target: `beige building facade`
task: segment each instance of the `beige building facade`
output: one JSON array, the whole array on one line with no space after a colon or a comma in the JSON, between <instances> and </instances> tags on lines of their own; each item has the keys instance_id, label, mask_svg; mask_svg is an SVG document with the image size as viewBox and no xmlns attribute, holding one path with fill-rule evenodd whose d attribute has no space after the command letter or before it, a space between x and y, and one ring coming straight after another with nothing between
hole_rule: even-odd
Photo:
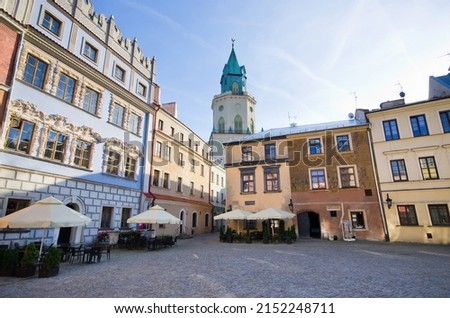
<instances>
[{"instance_id":1,"label":"beige building facade","mask_svg":"<svg viewBox=\"0 0 450 318\"><path fill-rule=\"evenodd\" d=\"M213 226L213 206L210 202L210 179L212 162L208 159L210 150L209 145L190 129L177 119L177 107L175 103L166 103L157 111L154 134L151 181L146 201L147 207L157 204L165 208L169 212L183 221L182 225L178 226L162 225L156 231L161 231L167 234L184 234L189 235L210 232Z\"/></svg>"},{"instance_id":2,"label":"beige building facade","mask_svg":"<svg viewBox=\"0 0 450 318\"><path fill-rule=\"evenodd\" d=\"M450 244L450 221L449 216L450 194L450 97L408 104L401 100L381 104L380 109L373 110L366 114L371 126L371 135L381 194L384 202L389 236L391 241L444 244Z\"/></svg>"}]
</instances>

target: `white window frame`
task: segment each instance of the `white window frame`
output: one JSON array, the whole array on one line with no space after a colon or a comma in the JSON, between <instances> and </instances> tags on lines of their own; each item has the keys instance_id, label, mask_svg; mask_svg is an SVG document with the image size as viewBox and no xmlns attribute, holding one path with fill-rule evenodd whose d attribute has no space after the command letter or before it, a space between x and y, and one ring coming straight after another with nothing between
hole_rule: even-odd
<instances>
[{"instance_id":1,"label":"white window frame","mask_svg":"<svg viewBox=\"0 0 450 318\"><path fill-rule=\"evenodd\" d=\"M42 7L40 16L38 22L39 27L40 27L48 33L56 37L61 40L64 28L64 21L61 19L55 14L46 8ZM60 24L58 31L58 33L54 33L51 29L44 26L43 23L45 19L46 14L47 14L53 18L51 19L58 21Z\"/></svg>"},{"instance_id":2,"label":"white window frame","mask_svg":"<svg viewBox=\"0 0 450 318\"><path fill-rule=\"evenodd\" d=\"M337 152L349 152L353 151L353 147L352 142L351 133L342 133L340 134L335 134L335 148ZM348 140L349 150L340 151L338 145L338 137L340 137L341 136L348 136Z\"/></svg>"},{"instance_id":3,"label":"white window frame","mask_svg":"<svg viewBox=\"0 0 450 318\"><path fill-rule=\"evenodd\" d=\"M314 168L309 168L308 171L308 176L309 180L310 190L313 191L327 190L328 188L327 171L326 167L316 167ZM325 183L325 188L313 188L313 184L311 175L311 171L313 171L314 170L322 170L324 171Z\"/></svg>"},{"instance_id":4,"label":"white window frame","mask_svg":"<svg viewBox=\"0 0 450 318\"><path fill-rule=\"evenodd\" d=\"M324 149L323 148L324 146L322 137L312 137L307 139L308 154L311 155L319 155L324 153ZM317 140L315 139L319 139L320 143L320 152L318 153L312 154L310 150L310 140Z\"/></svg>"},{"instance_id":5,"label":"white window frame","mask_svg":"<svg viewBox=\"0 0 450 318\"><path fill-rule=\"evenodd\" d=\"M341 166L337 166L338 177L339 183L339 188L344 189L360 188L359 187L359 179L358 175L357 166L355 165L345 165ZM342 186L341 173L341 168L353 168L354 170L355 182L355 186L345 187Z\"/></svg>"}]
</instances>

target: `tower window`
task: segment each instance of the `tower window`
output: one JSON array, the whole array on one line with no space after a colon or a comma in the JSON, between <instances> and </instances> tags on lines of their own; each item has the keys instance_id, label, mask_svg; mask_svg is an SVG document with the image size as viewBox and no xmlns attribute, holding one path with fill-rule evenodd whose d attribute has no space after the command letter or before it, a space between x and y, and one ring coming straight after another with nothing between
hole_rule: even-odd
<instances>
[{"instance_id":1,"label":"tower window","mask_svg":"<svg viewBox=\"0 0 450 318\"><path fill-rule=\"evenodd\" d=\"M232 85L232 94L235 95L239 94L239 84L236 82L235 81Z\"/></svg>"},{"instance_id":2,"label":"tower window","mask_svg":"<svg viewBox=\"0 0 450 318\"><path fill-rule=\"evenodd\" d=\"M218 123L218 132L221 133L225 133L225 122L223 118L224 117L220 117Z\"/></svg>"},{"instance_id":3,"label":"tower window","mask_svg":"<svg viewBox=\"0 0 450 318\"><path fill-rule=\"evenodd\" d=\"M237 115L234 120L235 132L236 133L242 133L242 120L241 116Z\"/></svg>"}]
</instances>

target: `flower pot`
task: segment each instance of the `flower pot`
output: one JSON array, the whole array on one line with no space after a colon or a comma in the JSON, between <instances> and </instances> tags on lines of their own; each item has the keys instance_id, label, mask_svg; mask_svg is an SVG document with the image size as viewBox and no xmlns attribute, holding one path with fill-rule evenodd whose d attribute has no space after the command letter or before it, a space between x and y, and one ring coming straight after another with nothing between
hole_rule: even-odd
<instances>
[{"instance_id":1,"label":"flower pot","mask_svg":"<svg viewBox=\"0 0 450 318\"><path fill-rule=\"evenodd\" d=\"M36 266L32 267L16 267L15 272L15 276L18 277L30 277L35 275L36 270Z\"/></svg>"},{"instance_id":2,"label":"flower pot","mask_svg":"<svg viewBox=\"0 0 450 318\"><path fill-rule=\"evenodd\" d=\"M53 267L55 268L43 269L39 269L38 273L38 277L40 278L44 278L51 277L58 275L59 271L59 267Z\"/></svg>"}]
</instances>

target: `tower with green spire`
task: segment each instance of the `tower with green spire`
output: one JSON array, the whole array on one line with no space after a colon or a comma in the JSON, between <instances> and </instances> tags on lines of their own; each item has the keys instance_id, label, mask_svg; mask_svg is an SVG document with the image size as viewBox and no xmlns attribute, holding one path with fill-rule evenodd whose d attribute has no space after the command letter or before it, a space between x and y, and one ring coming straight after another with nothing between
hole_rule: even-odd
<instances>
[{"instance_id":1,"label":"tower with green spire","mask_svg":"<svg viewBox=\"0 0 450 318\"><path fill-rule=\"evenodd\" d=\"M245 66L239 64L234 47L234 40L232 40L232 48L228 60L223 69L220 81L221 89L221 93L213 98L211 106L213 113L213 127L210 140L210 143L213 148L213 157L216 159L223 156L223 152L219 148L221 143L255 132L255 110L256 102L255 98L248 93L246 87L247 76Z\"/></svg>"}]
</instances>

